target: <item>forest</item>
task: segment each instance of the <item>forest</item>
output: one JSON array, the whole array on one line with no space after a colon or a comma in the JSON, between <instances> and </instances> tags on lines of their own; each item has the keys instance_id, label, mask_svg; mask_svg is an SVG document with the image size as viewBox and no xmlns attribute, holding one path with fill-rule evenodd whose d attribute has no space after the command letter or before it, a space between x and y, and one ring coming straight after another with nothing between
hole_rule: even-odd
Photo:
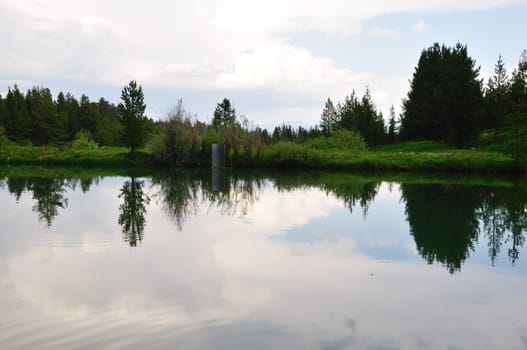
<instances>
[{"instance_id":1,"label":"forest","mask_svg":"<svg viewBox=\"0 0 527 350\"><path fill-rule=\"evenodd\" d=\"M4 162L32 162L37 158L43 162L50 153L55 161L65 158L79 159L80 155L71 153L93 150L92 162L102 154L141 154L155 164L175 166L210 166L210 151L213 143L224 143L227 147L227 165L232 166L306 166L334 168L391 167L370 154L405 150L410 144L419 149L428 144L424 151L439 155L447 149L465 156L464 151L476 149L485 151L477 154L487 166L494 167L488 159L508 160L523 167L527 153L527 50L522 51L517 65L509 75L500 54L494 68L494 73L485 83L480 76L480 69L475 60L469 56L467 46L458 43L452 47L436 43L422 51L411 79L409 92L402 102L402 113L396 116L393 105L386 119L377 108L368 87L362 97L353 90L338 103L327 98L322 109L319 125L307 128L281 124L270 130L259 128L235 110L231 101L226 97L217 104L210 123L201 121L193 114L186 111L180 99L163 120L153 120L145 116L144 94L140 85L133 81L123 88L120 103L116 105L102 98L95 102L83 95L78 99L69 93L59 92L55 99L48 88L35 86L23 93L16 85L0 98L0 160ZM417 165L400 165L394 169L412 168ZM34 152L27 149L39 149Z\"/></svg>"}]
</instances>

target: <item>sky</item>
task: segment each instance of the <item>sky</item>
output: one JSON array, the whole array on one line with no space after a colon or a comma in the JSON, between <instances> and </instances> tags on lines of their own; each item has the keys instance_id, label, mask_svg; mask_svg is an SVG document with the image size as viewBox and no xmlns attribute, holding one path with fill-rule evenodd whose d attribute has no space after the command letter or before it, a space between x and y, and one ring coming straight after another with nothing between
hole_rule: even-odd
<instances>
[{"instance_id":1,"label":"sky","mask_svg":"<svg viewBox=\"0 0 527 350\"><path fill-rule=\"evenodd\" d=\"M318 124L325 100L341 101L354 90L361 95L368 86L376 106L387 118L391 104L399 114L421 51L436 42L451 46L458 42L467 45L469 54L481 68L480 77L486 80L492 73L498 54L502 55L509 73L517 64L522 50L526 49L527 0L372 0L368 1L338 0L312 1L308 0L198 0L194 1L132 0L0 0L0 92L2 96L16 84L24 91L34 86L49 87L55 97L59 91L69 92L78 98L84 93L95 101L102 97L119 104L121 88L134 79L143 87L148 117L162 120L181 97L187 111L203 121L210 121L216 104L226 97L230 99L239 114L248 118L255 125L269 129L283 123L308 127Z\"/></svg>"}]
</instances>

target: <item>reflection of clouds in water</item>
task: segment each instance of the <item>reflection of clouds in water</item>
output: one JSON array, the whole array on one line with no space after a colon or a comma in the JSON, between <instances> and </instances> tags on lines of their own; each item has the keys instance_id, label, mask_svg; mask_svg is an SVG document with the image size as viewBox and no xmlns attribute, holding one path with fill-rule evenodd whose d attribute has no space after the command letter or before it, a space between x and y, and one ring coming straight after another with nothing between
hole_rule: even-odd
<instances>
[{"instance_id":1,"label":"reflection of clouds in water","mask_svg":"<svg viewBox=\"0 0 527 350\"><path fill-rule=\"evenodd\" d=\"M260 200L247 215L247 221L251 223L258 232L269 235L275 235L279 232L285 232L289 227L303 225L315 218L329 216L332 208L337 208L342 206L341 201L337 200L334 196L329 196L317 189L300 190L284 192L278 191L273 188L268 188Z\"/></svg>"},{"instance_id":2,"label":"reflection of clouds in water","mask_svg":"<svg viewBox=\"0 0 527 350\"><path fill-rule=\"evenodd\" d=\"M342 207L338 200L316 189L279 192L271 188L265 189L249 213L250 223L236 217L222 215L220 210L205 205L179 231L163 217L161 205L153 202L148 208L144 244L138 249L131 249L121 242L117 220L119 199L95 206L88 201L104 198L104 190L117 195L121 183L109 184L103 181L100 192L95 188L86 195L70 201L69 211L59 217L49 236L14 252L7 260L2 273L12 293L0 292L3 301L14 301L13 306L4 304L3 316L26 315L25 321L54 320L55 329L49 329L46 337L78 331L78 338L90 332L101 338L126 348L133 344L142 344L140 338L149 337L152 347L167 347L171 344L186 345L190 348L378 349L417 349L425 347L425 342L415 339L431 339L428 349L443 349L452 343L464 348L499 348L502 338L514 339L507 348L518 348L521 344L515 330L524 325L522 308L526 281L517 274L495 274L477 266L466 266L462 280L445 274L443 267L400 261L384 262L367 257L357 244L356 235L334 237L326 236L323 224L315 234L321 238L307 243L275 239L294 227L302 227L317 218L328 223L334 220L335 208ZM105 216L97 221L85 222L77 206L82 200L92 216ZM376 203L370 208L369 219L377 219ZM99 325L109 325L117 334L105 336L106 328ZM465 335L460 332L468 323L472 327ZM68 232L65 223L75 224ZM27 226L23 220L12 225ZM498 329L491 333L489 323ZM487 303L469 303L476 299ZM85 343L97 349L93 341Z\"/></svg>"},{"instance_id":3,"label":"reflection of clouds in water","mask_svg":"<svg viewBox=\"0 0 527 350\"><path fill-rule=\"evenodd\" d=\"M334 340L320 342L321 348L323 350L341 350L354 349L361 350L359 349L372 350L397 350L402 348L395 343L388 340L379 340L361 336L357 331L357 323L352 319L349 318L344 320L343 324L346 329L348 334L346 334Z\"/></svg>"}]
</instances>

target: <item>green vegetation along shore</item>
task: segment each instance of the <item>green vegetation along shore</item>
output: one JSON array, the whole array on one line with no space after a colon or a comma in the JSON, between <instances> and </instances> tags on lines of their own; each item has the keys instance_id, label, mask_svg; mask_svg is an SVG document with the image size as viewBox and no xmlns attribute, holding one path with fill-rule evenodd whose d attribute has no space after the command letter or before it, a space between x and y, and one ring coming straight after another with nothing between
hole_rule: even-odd
<instances>
[{"instance_id":1,"label":"green vegetation along shore","mask_svg":"<svg viewBox=\"0 0 527 350\"><path fill-rule=\"evenodd\" d=\"M252 168L297 168L375 171L397 171L475 173L515 173L526 170L518 167L512 158L494 150L474 149L455 149L436 142L428 141L408 142L384 146L374 151L366 150L353 151L343 148L316 148L311 145L282 142L264 148L259 157L250 158L235 154L231 149L227 156L227 167ZM80 149L75 149L69 146L21 146L13 144L0 146L0 164L9 165L21 164L104 167L122 167L126 166L147 167L165 167L164 163L157 161L149 149L143 148L132 154L124 147L103 147ZM183 165L194 167L211 167L209 159L196 159Z\"/></svg>"},{"instance_id":2,"label":"green vegetation along shore","mask_svg":"<svg viewBox=\"0 0 527 350\"><path fill-rule=\"evenodd\" d=\"M402 104L402 112L398 118L392 105L387 126L382 112L378 110L368 88L362 98L353 91L340 102L335 103L328 98L322 111L319 125L306 129L301 126L295 128L284 123L271 131L255 126L234 108L228 97L217 104L210 122L204 122L185 110L181 99L163 120L154 121L145 115L146 106L142 87L133 80L121 90L121 102L116 106L103 98L92 103L84 94L78 102L71 94L60 92L55 100L48 88L34 87L25 94L15 85L4 98L0 95L0 164L33 164L87 166L210 167L212 144L225 144L227 152L225 158L227 167L250 168L294 168L384 171L452 172L465 173L524 173L527 168L527 50L523 51L517 66L509 77L500 55L493 74L485 85L479 75L479 66L468 54L467 47L459 43L452 47L436 44L422 51L410 83L410 89Z\"/></svg>"}]
</instances>

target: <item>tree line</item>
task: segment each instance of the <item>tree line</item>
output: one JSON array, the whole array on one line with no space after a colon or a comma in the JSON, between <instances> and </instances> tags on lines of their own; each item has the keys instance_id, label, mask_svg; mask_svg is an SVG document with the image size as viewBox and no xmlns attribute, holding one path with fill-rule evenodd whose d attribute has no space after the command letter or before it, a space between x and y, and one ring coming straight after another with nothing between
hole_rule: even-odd
<instances>
[{"instance_id":1,"label":"tree line","mask_svg":"<svg viewBox=\"0 0 527 350\"><path fill-rule=\"evenodd\" d=\"M71 94L60 92L54 100L50 89L42 87L33 87L24 94L16 84L12 89L10 86L5 97L0 96L0 125L8 139L22 145L59 145L71 142L81 133L90 137L99 145L112 146L118 146L127 145L135 140L141 140L141 134L153 128L154 122L150 119L144 119L139 129L125 133L127 122L127 107L121 108L101 97L97 102L90 101L89 96L83 95L78 99ZM126 93L133 93L132 89Z\"/></svg>"},{"instance_id":2,"label":"tree line","mask_svg":"<svg viewBox=\"0 0 527 350\"><path fill-rule=\"evenodd\" d=\"M458 43L453 47L436 44L422 51L411 82L410 90L403 102L403 111L401 115L399 134L401 140L434 140L458 147L467 147L494 143L502 146L504 151L518 161L525 157L527 149L527 50L522 51L517 67L513 70L511 78L507 74L501 54L494 68L494 74L485 85L479 77L480 68L468 54L467 47Z\"/></svg>"},{"instance_id":3,"label":"tree line","mask_svg":"<svg viewBox=\"0 0 527 350\"><path fill-rule=\"evenodd\" d=\"M321 113L320 123L308 129L284 124L275 127L271 132L253 125L247 118L237 112L229 99L225 98L217 104L210 123L199 121L196 116L185 111L181 99L164 120L155 122L144 115L146 107L141 86L132 81L122 89L121 103L116 106L103 98L93 103L84 94L78 101L72 94L60 92L54 101L49 88L33 87L23 94L16 85L4 97L0 96L0 130L8 139L21 144L48 145L72 142L81 135L100 145L129 147L132 153L147 144L157 160L174 165L199 164L208 161L212 143L223 143L227 145L229 159L239 164L256 160L261 156L265 147L277 143L313 144L312 140L328 138L338 132L347 131L362 138L371 150L384 144L402 141L429 140L442 142L455 147L468 147L494 145L518 161L524 160L527 154L527 51L523 51L517 66L509 78L501 55L496 64L493 76L484 84L475 60L469 56L467 47L459 43L452 47L435 43L422 51L411 80L410 90L402 102L402 113L396 117L393 105L390 110L387 124L381 111L377 109L368 87L361 97L354 90L340 102L335 103L328 97Z\"/></svg>"},{"instance_id":4,"label":"tree line","mask_svg":"<svg viewBox=\"0 0 527 350\"><path fill-rule=\"evenodd\" d=\"M321 113L320 126L322 134L329 135L337 130L346 129L358 132L362 135L370 148L375 148L381 144L399 141L409 141L430 140L442 142L455 147L471 147L492 143L501 145L503 150L511 155L514 159L519 160L527 154L527 51L523 50L517 67L509 78L501 54L496 64L493 75L485 85L479 76L480 68L468 54L467 46L457 43L453 48L436 43L422 51L412 78L409 92L402 102L402 114L397 118L392 104L387 126L381 112L377 111L368 88L362 98L358 97L354 91L341 102L335 104L328 98Z\"/></svg>"}]
</instances>

